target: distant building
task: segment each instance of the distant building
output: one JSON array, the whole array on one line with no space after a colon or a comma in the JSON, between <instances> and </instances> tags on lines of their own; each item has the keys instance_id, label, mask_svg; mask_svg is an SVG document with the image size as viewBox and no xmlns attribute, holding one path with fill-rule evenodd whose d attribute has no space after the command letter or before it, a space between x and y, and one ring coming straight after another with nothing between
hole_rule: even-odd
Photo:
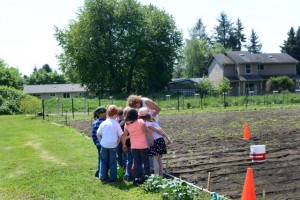
<instances>
[{"instance_id":1,"label":"distant building","mask_svg":"<svg viewBox=\"0 0 300 200\"><path fill-rule=\"evenodd\" d=\"M195 95L196 91L196 84L201 82L202 80L202 78L185 78L183 79L171 79L173 80L168 83L168 91L171 93L180 94L188 96L192 96Z\"/></svg>"},{"instance_id":2,"label":"distant building","mask_svg":"<svg viewBox=\"0 0 300 200\"><path fill-rule=\"evenodd\" d=\"M79 84L47 84L43 85L24 85L24 87L23 91L26 93L39 98L44 99L57 97L58 98L68 98L83 97L87 96L87 90Z\"/></svg>"},{"instance_id":3,"label":"distant building","mask_svg":"<svg viewBox=\"0 0 300 200\"><path fill-rule=\"evenodd\" d=\"M218 85L223 78L227 79L233 89L232 92L237 95L242 95L251 93L256 94L264 93L266 90L266 84L267 80L271 77L285 76L289 77L295 81L294 89L300 89L300 76L298 76L296 70L296 66L299 61L295 59L289 55L285 53L273 53L253 54L249 52L245 51L230 51L223 54L214 54L209 61L207 66L208 72L208 78L215 86Z\"/></svg>"}]
</instances>

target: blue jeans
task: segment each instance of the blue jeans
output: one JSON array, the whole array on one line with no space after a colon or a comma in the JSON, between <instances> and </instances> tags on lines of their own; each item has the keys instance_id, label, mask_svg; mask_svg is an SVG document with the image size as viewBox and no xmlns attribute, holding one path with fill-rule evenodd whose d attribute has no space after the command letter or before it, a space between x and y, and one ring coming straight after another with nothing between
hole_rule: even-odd
<instances>
[{"instance_id":1,"label":"blue jeans","mask_svg":"<svg viewBox=\"0 0 300 200\"><path fill-rule=\"evenodd\" d=\"M108 170L110 170L110 175L109 179L115 181L113 180L117 180L117 169L116 152L116 148L106 148L102 146L101 148L100 155L100 179L103 180L107 179Z\"/></svg>"},{"instance_id":2,"label":"blue jeans","mask_svg":"<svg viewBox=\"0 0 300 200\"><path fill-rule=\"evenodd\" d=\"M127 178L132 178L132 172L133 158L132 151L130 147L128 147L126 154L126 169L125 176L129 177Z\"/></svg>"},{"instance_id":3,"label":"blue jeans","mask_svg":"<svg viewBox=\"0 0 300 200\"><path fill-rule=\"evenodd\" d=\"M101 151L101 148L99 148L96 146L97 147L98 155L98 165L97 170L99 178L100 178L100 161L101 155L100 157L101 153L100 155Z\"/></svg>"},{"instance_id":4,"label":"blue jeans","mask_svg":"<svg viewBox=\"0 0 300 200\"><path fill-rule=\"evenodd\" d=\"M150 169L149 158L148 154L149 150L148 148L144 149L132 149L132 153L134 161L134 177L137 178L143 178L143 171L145 172L145 175L150 175ZM144 166L144 170L143 170L143 166Z\"/></svg>"},{"instance_id":5,"label":"blue jeans","mask_svg":"<svg viewBox=\"0 0 300 200\"><path fill-rule=\"evenodd\" d=\"M117 161L119 166L123 168L126 166L126 155L123 151L122 146L123 146L121 142L120 142L117 148Z\"/></svg>"}]
</instances>

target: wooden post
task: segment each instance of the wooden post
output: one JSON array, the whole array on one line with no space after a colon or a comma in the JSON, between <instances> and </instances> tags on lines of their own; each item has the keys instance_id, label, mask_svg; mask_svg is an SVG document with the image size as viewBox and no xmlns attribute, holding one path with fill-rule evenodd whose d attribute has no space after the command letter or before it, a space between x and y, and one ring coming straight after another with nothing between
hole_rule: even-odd
<instances>
[{"instance_id":1,"label":"wooden post","mask_svg":"<svg viewBox=\"0 0 300 200\"><path fill-rule=\"evenodd\" d=\"M211 172L208 172L208 176L207 185L207 189L209 192L210 188L210 182L211 176Z\"/></svg>"}]
</instances>

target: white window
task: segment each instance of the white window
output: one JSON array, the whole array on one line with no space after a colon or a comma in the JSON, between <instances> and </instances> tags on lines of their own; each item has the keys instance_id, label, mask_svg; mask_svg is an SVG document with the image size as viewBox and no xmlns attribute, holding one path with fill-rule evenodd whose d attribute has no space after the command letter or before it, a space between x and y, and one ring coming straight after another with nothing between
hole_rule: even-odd
<instances>
[{"instance_id":1,"label":"white window","mask_svg":"<svg viewBox=\"0 0 300 200\"><path fill-rule=\"evenodd\" d=\"M247 64L246 67L245 73L247 74L251 74L251 66Z\"/></svg>"}]
</instances>

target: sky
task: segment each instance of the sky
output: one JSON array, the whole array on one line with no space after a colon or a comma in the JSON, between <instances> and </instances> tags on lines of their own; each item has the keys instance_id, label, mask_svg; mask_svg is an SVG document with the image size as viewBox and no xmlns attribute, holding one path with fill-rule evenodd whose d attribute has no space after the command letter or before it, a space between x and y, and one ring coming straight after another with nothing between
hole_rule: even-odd
<instances>
[{"instance_id":1,"label":"sky","mask_svg":"<svg viewBox=\"0 0 300 200\"><path fill-rule=\"evenodd\" d=\"M41 68L44 64L48 64L53 70L59 70L59 65L55 55L61 54L61 49L54 36L54 27L61 29L66 28L71 20L76 19L79 8L83 6L85 0L1 0L0 5L0 59L3 59L8 65L19 69L23 76L32 74L34 67ZM185 40L189 37L188 31L195 25L199 18L206 27L206 31L211 35L214 27L218 24L217 20L221 12L225 12L230 20L235 23L238 17L244 26L244 34L249 38L252 28L256 32L262 44L262 51L266 53L280 53L280 47L287 38L287 34L292 26L296 31L300 25L300 14L299 10L300 0L137 0L144 5L152 4L172 15L178 29L181 30Z\"/></svg>"}]
</instances>

